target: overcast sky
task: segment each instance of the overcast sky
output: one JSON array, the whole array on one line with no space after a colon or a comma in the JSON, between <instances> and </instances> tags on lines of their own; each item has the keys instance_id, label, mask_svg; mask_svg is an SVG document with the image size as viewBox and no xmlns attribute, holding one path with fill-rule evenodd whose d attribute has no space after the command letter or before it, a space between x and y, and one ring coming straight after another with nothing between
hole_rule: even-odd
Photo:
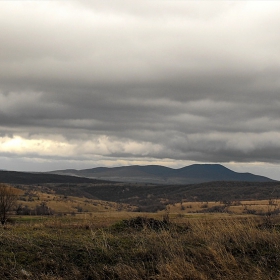
<instances>
[{"instance_id":1,"label":"overcast sky","mask_svg":"<svg viewBox=\"0 0 280 280\"><path fill-rule=\"evenodd\" d=\"M159 164L176 168L195 163L220 163L236 171L248 171L280 180L280 5L279 1L106 1L0 1L0 169L42 171L69 168L79 169L100 166L114 166L136 164Z\"/></svg>"}]
</instances>

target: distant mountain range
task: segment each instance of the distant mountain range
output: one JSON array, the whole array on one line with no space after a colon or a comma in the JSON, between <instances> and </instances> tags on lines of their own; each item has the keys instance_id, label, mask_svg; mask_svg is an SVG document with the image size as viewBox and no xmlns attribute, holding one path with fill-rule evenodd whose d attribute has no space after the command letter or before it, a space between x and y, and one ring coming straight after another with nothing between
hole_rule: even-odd
<instances>
[{"instance_id":1,"label":"distant mountain range","mask_svg":"<svg viewBox=\"0 0 280 280\"><path fill-rule=\"evenodd\" d=\"M18 187L24 185L32 190L37 188L42 188L47 192L51 191L58 195L73 196L130 204L139 207L138 211L156 211L164 209L166 200L170 203L174 203L179 202L183 199L187 201L224 201L279 198L280 194L280 183L269 178L248 173L237 173L221 165L215 164L197 164L177 169L160 166L127 166L111 168L106 168L102 167L82 170L62 170L44 173L45 172L30 172L0 171L0 182L12 184Z\"/></svg>"},{"instance_id":2,"label":"distant mountain range","mask_svg":"<svg viewBox=\"0 0 280 280\"><path fill-rule=\"evenodd\" d=\"M51 174L68 175L103 180L107 180L125 182L154 183L159 184L195 184L214 181L233 181L256 182L272 182L275 180L262 176L256 175L249 173L241 173L235 172L219 164L196 164L177 169L157 165L137 166L139 165L115 167L111 168L105 167L101 167L89 169L77 170L73 169L61 170L50 172Z\"/></svg>"}]
</instances>

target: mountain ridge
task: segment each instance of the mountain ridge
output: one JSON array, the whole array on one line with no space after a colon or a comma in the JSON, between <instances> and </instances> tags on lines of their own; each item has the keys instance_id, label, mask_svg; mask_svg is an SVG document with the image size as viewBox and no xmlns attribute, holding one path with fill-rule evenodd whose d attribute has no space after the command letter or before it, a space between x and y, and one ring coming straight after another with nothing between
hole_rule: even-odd
<instances>
[{"instance_id":1,"label":"mountain ridge","mask_svg":"<svg viewBox=\"0 0 280 280\"><path fill-rule=\"evenodd\" d=\"M0 173L0 182L2 183L15 184L36 184L59 183L69 183L73 184L88 183L95 184L110 183L114 183L112 182L108 182L108 181L92 179L92 178L74 176L70 176L66 174L64 175L39 172L31 172L9 171L5 171L1 170Z\"/></svg>"},{"instance_id":2,"label":"mountain ridge","mask_svg":"<svg viewBox=\"0 0 280 280\"><path fill-rule=\"evenodd\" d=\"M58 170L49 172L53 174L68 175L104 180L108 180L124 182L154 183L163 184L192 184L216 181L237 181L260 182L271 182L276 181L267 177L253 174L248 172L242 173L236 172L220 164L194 164L192 165L176 169L159 165L143 165L145 166L138 165L111 167L100 167L78 170L74 169Z\"/></svg>"}]
</instances>

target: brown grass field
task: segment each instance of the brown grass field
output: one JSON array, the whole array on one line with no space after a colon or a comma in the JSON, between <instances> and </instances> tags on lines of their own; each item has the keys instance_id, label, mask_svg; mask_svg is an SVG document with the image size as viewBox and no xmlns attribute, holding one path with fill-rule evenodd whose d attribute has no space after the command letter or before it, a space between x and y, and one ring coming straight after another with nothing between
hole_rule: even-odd
<instances>
[{"instance_id":1,"label":"brown grass field","mask_svg":"<svg viewBox=\"0 0 280 280\"><path fill-rule=\"evenodd\" d=\"M119 211L124 212L132 212L137 210L137 207L129 204L112 202L113 201L96 200L87 198L70 196L59 195L54 192L47 193L43 191L38 190L34 191L21 192L22 194L19 198L18 205L25 206L32 210L33 210L38 206L43 203L51 209L53 213L67 214L88 213L111 212ZM280 200L274 199L268 200L259 200L237 201L221 201L215 202L211 201L199 202L193 202L183 201L179 203L167 205L167 209L173 214L184 215L190 213L222 213L224 212L232 214L252 214L265 215L270 212L280 212Z\"/></svg>"},{"instance_id":2,"label":"brown grass field","mask_svg":"<svg viewBox=\"0 0 280 280\"><path fill-rule=\"evenodd\" d=\"M48 203L56 211L69 211L68 215L36 216L16 215L12 217L12 223L0 228L0 279L145 279L192 279L196 280L215 279L280 279L280 220L277 215L251 215L242 211L247 207L268 212L278 206L277 201L245 201L228 206L231 211L218 213L209 213L200 211L216 206L225 205L219 202L185 202L169 206L166 211L155 213L138 213L120 209L118 205L113 203L80 199L72 197L64 198L49 195L40 196L39 200ZM87 211L70 213L76 209L76 204L82 204ZM36 200L25 201L30 207L35 205ZM88 208L86 204L95 204L93 208Z\"/></svg>"},{"instance_id":3,"label":"brown grass field","mask_svg":"<svg viewBox=\"0 0 280 280\"><path fill-rule=\"evenodd\" d=\"M225 202L186 202L174 204L169 206L170 212L174 213L178 213L178 214L182 213L213 212L219 212L219 207L225 207L225 209L220 209L220 212L226 212L234 214L253 214L253 213L266 215L266 213L274 211L280 208L280 201L276 200L261 200L239 201L234 201L229 203Z\"/></svg>"},{"instance_id":4,"label":"brown grass field","mask_svg":"<svg viewBox=\"0 0 280 280\"><path fill-rule=\"evenodd\" d=\"M280 230L279 201L273 200L206 202L184 202L167 205L166 210L153 213L140 213L131 205L79 197L65 196L39 191L22 192L16 205L24 209L29 209L34 214L41 204L51 210L50 215L27 215L13 213L9 223L0 227L0 279L51 279L56 280L71 279L130 279L187 279L191 280L242 279L280 279Z\"/></svg>"}]
</instances>

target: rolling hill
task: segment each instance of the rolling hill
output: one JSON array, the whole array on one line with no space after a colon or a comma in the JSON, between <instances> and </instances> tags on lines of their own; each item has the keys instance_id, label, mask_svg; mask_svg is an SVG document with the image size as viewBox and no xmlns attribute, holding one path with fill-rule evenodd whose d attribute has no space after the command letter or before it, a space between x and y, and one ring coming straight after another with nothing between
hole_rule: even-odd
<instances>
[{"instance_id":1,"label":"rolling hill","mask_svg":"<svg viewBox=\"0 0 280 280\"><path fill-rule=\"evenodd\" d=\"M96 184L101 183L106 183L106 181L99 180L82 177L63 175L43 173L22 172L12 171L0 171L0 182L2 183L15 184L35 184L58 183L67 183L71 184L90 183Z\"/></svg>"},{"instance_id":2,"label":"rolling hill","mask_svg":"<svg viewBox=\"0 0 280 280\"><path fill-rule=\"evenodd\" d=\"M48 193L53 193L59 196L69 196L123 203L138 207L139 211L155 211L164 209L167 204L183 201L224 201L263 199L280 198L280 182L264 177L248 173L237 173L221 165L208 165L193 165L177 169L160 166L128 166L113 168L98 168L82 170L70 170L54 171L60 174L46 173L39 173L7 171L0 171L0 182L13 184L21 188L28 188L32 191L38 190L40 187ZM118 179L124 182L119 182L109 181ZM158 182L156 184L146 182Z\"/></svg>"},{"instance_id":3,"label":"rolling hill","mask_svg":"<svg viewBox=\"0 0 280 280\"><path fill-rule=\"evenodd\" d=\"M101 167L89 169L77 170L73 169L61 170L50 172L53 174L68 175L98 179L105 180L109 180L123 182L155 183L158 184L194 184L215 181L229 181L264 182L272 182L273 180L269 178L249 173L241 173L235 172L219 164L195 164L178 169L174 169L167 167L157 165L137 166L139 165L130 166L112 167L114 168Z\"/></svg>"}]
</instances>

